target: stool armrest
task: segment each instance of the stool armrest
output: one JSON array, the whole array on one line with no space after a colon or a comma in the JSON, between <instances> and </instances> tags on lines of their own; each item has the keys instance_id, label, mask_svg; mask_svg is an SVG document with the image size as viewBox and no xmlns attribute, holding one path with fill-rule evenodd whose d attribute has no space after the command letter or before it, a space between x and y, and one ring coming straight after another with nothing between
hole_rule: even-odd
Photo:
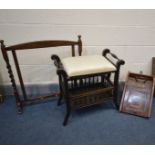
<instances>
[{"instance_id":1,"label":"stool armrest","mask_svg":"<svg viewBox=\"0 0 155 155\"><path fill-rule=\"evenodd\" d=\"M63 68L61 61L59 57L60 56L54 55L52 55L51 58L54 62L54 63L57 68L57 74L60 75L64 75L62 76L67 77L67 74Z\"/></svg>"},{"instance_id":2,"label":"stool armrest","mask_svg":"<svg viewBox=\"0 0 155 155\"><path fill-rule=\"evenodd\" d=\"M106 57L108 53L111 53L109 49L104 49L102 53L103 56Z\"/></svg>"},{"instance_id":3,"label":"stool armrest","mask_svg":"<svg viewBox=\"0 0 155 155\"><path fill-rule=\"evenodd\" d=\"M118 58L115 54L111 53L109 49L104 49L102 53L103 56L109 61L117 68L121 67L120 66L120 65L124 65L125 63L125 61L121 59ZM109 54L114 58L118 61L115 63L110 60L107 56Z\"/></svg>"},{"instance_id":4,"label":"stool armrest","mask_svg":"<svg viewBox=\"0 0 155 155\"><path fill-rule=\"evenodd\" d=\"M56 55L52 55L51 58L54 62L54 63L57 68L61 68L62 65L61 62L60 58Z\"/></svg>"},{"instance_id":5,"label":"stool armrest","mask_svg":"<svg viewBox=\"0 0 155 155\"><path fill-rule=\"evenodd\" d=\"M121 59L119 59L116 64L117 68L120 67L120 66L125 64L125 61Z\"/></svg>"}]
</instances>

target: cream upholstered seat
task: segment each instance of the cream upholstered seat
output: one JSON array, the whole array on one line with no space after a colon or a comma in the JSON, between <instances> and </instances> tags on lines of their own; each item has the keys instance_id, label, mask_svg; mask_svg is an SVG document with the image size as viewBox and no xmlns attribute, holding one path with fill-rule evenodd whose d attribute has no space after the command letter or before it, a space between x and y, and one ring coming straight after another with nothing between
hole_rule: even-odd
<instances>
[{"instance_id":1,"label":"cream upholstered seat","mask_svg":"<svg viewBox=\"0 0 155 155\"><path fill-rule=\"evenodd\" d=\"M105 58L103 56L97 55L91 55L87 56L82 56L70 57L62 59L62 63L66 72L69 77L81 75L93 74L98 73L115 71L116 69L116 67Z\"/></svg>"}]
</instances>

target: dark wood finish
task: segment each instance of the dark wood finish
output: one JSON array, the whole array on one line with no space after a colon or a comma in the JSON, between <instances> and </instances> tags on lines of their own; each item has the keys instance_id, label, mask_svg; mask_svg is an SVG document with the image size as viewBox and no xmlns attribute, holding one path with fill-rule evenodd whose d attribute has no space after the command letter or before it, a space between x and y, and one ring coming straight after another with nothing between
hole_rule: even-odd
<instances>
[{"instance_id":1,"label":"dark wood finish","mask_svg":"<svg viewBox=\"0 0 155 155\"><path fill-rule=\"evenodd\" d=\"M30 104L34 102L41 101L45 99L52 98L50 97L55 97L59 96L59 93L57 92L52 92L51 95L43 96L39 96L35 98L24 100L20 101L24 104Z\"/></svg>"},{"instance_id":2,"label":"dark wood finish","mask_svg":"<svg viewBox=\"0 0 155 155\"><path fill-rule=\"evenodd\" d=\"M152 60L152 74L155 78L155 57L153 57Z\"/></svg>"},{"instance_id":3,"label":"dark wood finish","mask_svg":"<svg viewBox=\"0 0 155 155\"><path fill-rule=\"evenodd\" d=\"M1 49L3 57L6 63L6 65L10 79L13 89L14 94L16 101L16 102L18 109L18 113L22 113L23 111L23 106L21 102L21 99L20 99L16 84L14 77L14 76L10 63L9 59L8 54L5 48L4 41L2 40L0 41L1 45Z\"/></svg>"},{"instance_id":4,"label":"dark wood finish","mask_svg":"<svg viewBox=\"0 0 155 155\"><path fill-rule=\"evenodd\" d=\"M37 41L24 43L10 46L6 47L3 40L0 40L1 45L1 49L4 60L6 62L6 66L8 70L9 75L13 89L14 95L16 99L16 103L18 107L18 113L22 113L23 111L23 105L37 101L46 99L46 98L58 96L60 95L60 99L59 99L60 101L62 96L61 93L62 92L61 89L62 89L60 86L60 93L58 92L54 92L47 96L42 96L31 99L28 98L21 72L19 65L18 60L16 53L17 50L23 50L24 53L25 51L26 50L31 49L44 48L55 47L66 46L70 46L72 51L72 56L75 56L75 46L78 46L78 54L81 55L82 53L82 44L81 37L79 34L78 39L78 41L59 40L53 40ZM16 69L20 84L20 88L21 88L23 94L21 98L20 97L15 80L11 65L10 64L8 53L11 51L12 53L15 64ZM60 64L56 64L54 65L58 65Z\"/></svg>"},{"instance_id":5,"label":"dark wood finish","mask_svg":"<svg viewBox=\"0 0 155 155\"><path fill-rule=\"evenodd\" d=\"M153 95L154 89L154 81L152 76L148 76L140 74L130 73L129 72L125 85L124 90L120 107L120 111L144 117L150 117L151 112Z\"/></svg>"},{"instance_id":6,"label":"dark wood finish","mask_svg":"<svg viewBox=\"0 0 155 155\"><path fill-rule=\"evenodd\" d=\"M46 40L44 41L39 41L24 43L11 46L7 47L6 48L7 51L16 50L21 50L30 49L43 48L52 47L65 46L78 45L78 42L71 41L57 40Z\"/></svg>"},{"instance_id":7,"label":"dark wood finish","mask_svg":"<svg viewBox=\"0 0 155 155\"><path fill-rule=\"evenodd\" d=\"M120 67L122 65L124 65L124 61L119 59L118 57L111 53L109 49L105 49L103 52L103 56L109 61L115 65L117 71L101 73L86 75L82 75L78 76L68 77L66 72L64 69L60 59L57 55L52 55L51 58L54 62L55 65L57 69L57 73L59 78L60 93L60 97L58 101L59 106L62 99L63 98L64 98L66 105L66 114L64 120L63 125L66 125L68 121L71 111L73 111L80 108L87 107L97 104L100 104L110 99L113 99L116 105L117 108L118 106L118 87ZM110 55L114 58L118 60L116 64L111 61L108 57L109 54ZM114 79L115 80L111 81L110 76L111 78L111 74L114 74Z\"/></svg>"},{"instance_id":8,"label":"dark wood finish","mask_svg":"<svg viewBox=\"0 0 155 155\"><path fill-rule=\"evenodd\" d=\"M114 101L116 104L117 109L119 109L119 104L118 103L119 101L118 100L119 86L119 78L120 70L120 66L125 64L125 61L121 59L118 58L115 54L111 53L109 49L105 49L102 54L103 56L115 66L117 70L116 70L114 78ZM111 60L110 59L109 57L108 59L108 54L112 57L116 59L117 60L116 64ZM110 77L110 74L109 75Z\"/></svg>"},{"instance_id":9,"label":"dark wood finish","mask_svg":"<svg viewBox=\"0 0 155 155\"><path fill-rule=\"evenodd\" d=\"M82 54L82 45L81 36L79 34L78 39L78 46L79 44L78 48L79 56L83 55Z\"/></svg>"},{"instance_id":10,"label":"dark wood finish","mask_svg":"<svg viewBox=\"0 0 155 155\"><path fill-rule=\"evenodd\" d=\"M14 59L15 65L17 71L18 77L19 75L19 80L21 87L24 99L25 100L27 100L27 96L26 91L24 85L23 79L22 76L19 65L17 56L15 50L12 50L12 54Z\"/></svg>"},{"instance_id":11,"label":"dark wood finish","mask_svg":"<svg viewBox=\"0 0 155 155\"><path fill-rule=\"evenodd\" d=\"M3 97L1 93L0 95L0 103L4 102L3 101Z\"/></svg>"},{"instance_id":12,"label":"dark wood finish","mask_svg":"<svg viewBox=\"0 0 155 155\"><path fill-rule=\"evenodd\" d=\"M152 60L152 74L154 78L154 82L155 80L155 57L153 57ZM154 98L155 96L155 90L154 92Z\"/></svg>"}]
</instances>

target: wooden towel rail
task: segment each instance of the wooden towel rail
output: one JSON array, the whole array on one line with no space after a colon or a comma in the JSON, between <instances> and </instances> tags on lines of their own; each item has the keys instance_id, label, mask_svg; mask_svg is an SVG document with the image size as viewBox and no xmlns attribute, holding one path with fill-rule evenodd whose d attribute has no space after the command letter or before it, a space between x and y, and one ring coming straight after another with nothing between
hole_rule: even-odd
<instances>
[{"instance_id":1,"label":"wooden towel rail","mask_svg":"<svg viewBox=\"0 0 155 155\"><path fill-rule=\"evenodd\" d=\"M16 53L16 51L22 50L25 51L29 49L45 48L54 47L67 46L71 46L72 56L75 56L75 46L79 47L78 48L78 55L81 55L82 53L82 45L81 36L79 35L78 37L78 41L59 40L50 40L38 41L30 42L19 44L14 45L10 46L5 46L4 41L5 40L0 40L1 45L1 49L4 60L5 61L8 72L13 89L14 97L15 95L16 102L18 109L18 113L22 113L23 111L23 105L26 104L36 101L43 100L50 97L55 97L59 95L59 92L52 92L51 95L46 96L42 96L31 99L28 96L25 87L21 71ZM19 81L20 87L22 91L22 95L21 97L18 91L17 86L14 76L14 75L11 64L9 59L8 52L11 52L12 54L15 65L16 70Z\"/></svg>"}]
</instances>

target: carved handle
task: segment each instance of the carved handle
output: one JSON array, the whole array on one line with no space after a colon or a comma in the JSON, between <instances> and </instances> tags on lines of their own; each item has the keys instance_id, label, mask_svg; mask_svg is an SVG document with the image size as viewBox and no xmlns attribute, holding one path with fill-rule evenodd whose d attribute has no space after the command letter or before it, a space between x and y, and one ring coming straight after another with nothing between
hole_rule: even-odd
<instances>
[{"instance_id":1,"label":"carved handle","mask_svg":"<svg viewBox=\"0 0 155 155\"><path fill-rule=\"evenodd\" d=\"M111 53L109 49L104 49L102 53L103 56L117 67L120 67L120 65L124 65L125 63L125 61L121 59L118 58L115 54ZM118 61L116 63L115 65L107 56L109 54Z\"/></svg>"},{"instance_id":2,"label":"carved handle","mask_svg":"<svg viewBox=\"0 0 155 155\"><path fill-rule=\"evenodd\" d=\"M56 55L52 55L51 58L53 60L56 67L59 68L62 66L60 58Z\"/></svg>"}]
</instances>

